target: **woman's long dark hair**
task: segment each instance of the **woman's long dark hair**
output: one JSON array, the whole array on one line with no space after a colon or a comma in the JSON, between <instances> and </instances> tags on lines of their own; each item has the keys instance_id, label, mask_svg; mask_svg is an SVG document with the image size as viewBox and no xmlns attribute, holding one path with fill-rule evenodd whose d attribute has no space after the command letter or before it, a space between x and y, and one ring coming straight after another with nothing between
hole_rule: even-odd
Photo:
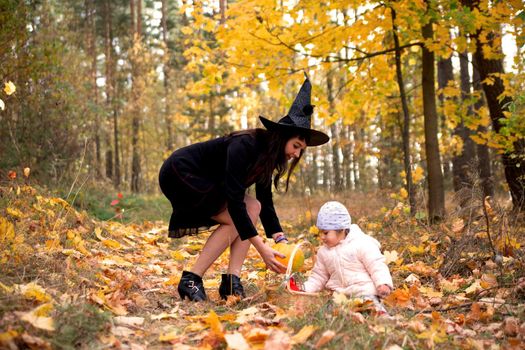
<instances>
[{"instance_id":1,"label":"woman's long dark hair","mask_svg":"<svg viewBox=\"0 0 525 350\"><path fill-rule=\"evenodd\" d=\"M272 175L275 170L275 175L273 179L273 184L277 190L280 178L287 172L285 192L288 190L290 177L305 151L301 150L300 157L293 159L289 166L287 158L285 154L285 148L288 141L294 137L298 137L302 140L306 140L305 136L296 131L272 131L258 128L242 131L235 132L230 135L249 134L256 138L258 142L267 146L263 151L252 168L248 176L247 182L252 183L256 181L261 184L266 185L272 182Z\"/></svg>"}]
</instances>

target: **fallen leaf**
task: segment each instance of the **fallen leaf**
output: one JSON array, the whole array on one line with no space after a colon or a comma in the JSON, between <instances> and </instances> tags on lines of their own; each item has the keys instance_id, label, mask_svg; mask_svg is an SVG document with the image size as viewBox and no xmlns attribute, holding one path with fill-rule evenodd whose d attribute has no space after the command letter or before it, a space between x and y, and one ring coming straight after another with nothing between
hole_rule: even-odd
<instances>
[{"instance_id":1,"label":"fallen leaf","mask_svg":"<svg viewBox=\"0 0 525 350\"><path fill-rule=\"evenodd\" d=\"M117 316L113 318L115 322L115 324L119 325L128 326L139 326L143 324L144 323L144 319L143 317L125 316Z\"/></svg>"},{"instance_id":2,"label":"fallen leaf","mask_svg":"<svg viewBox=\"0 0 525 350\"><path fill-rule=\"evenodd\" d=\"M504 319L503 326L503 330L506 336L515 337L519 332L519 328L520 328L518 319L514 317L508 317Z\"/></svg>"},{"instance_id":3,"label":"fallen leaf","mask_svg":"<svg viewBox=\"0 0 525 350\"><path fill-rule=\"evenodd\" d=\"M495 287L498 285L497 278L494 274L486 273L488 274L483 274L481 277L480 286L484 289Z\"/></svg>"},{"instance_id":4,"label":"fallen leaf","mask_svg":"<svg viewBox=\"0 0 525 350\"><path fill-rule=\"evenodd\" d=\"M50 343L39 337L30 335L26 333L23 333L21 337L25 344L26 345L31 349L51 350L52 348Z\"/></svg>"},{"instance_id":5,"label":"fallen leaf","mask_svg":"<svg viewBox=\"0 0 525 350\"><path fill-rule=\"evenodd\" d=\"M446 333L446 329L440 324L433 323L430 328L430 329L421 333L416 336L417 338L426 340L428 346L432 349L434 348L436 344L445 342L448 338Z\"/></svg>"},{"instance_id":6,"label":"fallen leaf","mask_svg":"<svg viewBox=\"0 0 525 350\"><path fill-rule=\"evenodd\" d=\"M5 332L0 333L0 343L6 343L16 338L20 334L16 331L14 330L10 330Z\"/></svg>"},{"instance_id":7,"label":"fallen leaf","mask_svg":"<svg viewBox=\"0 0 525 350\"><path fill-rule=\"evenodd\" d=\"M384 251L383 255L385 256L385 262L387 265L393 262L395 262L399 259L397 250L396 252L395 250L392 251Z\"/></svg>"},{"instance_id":8,"label":"fallen leaf","mask_svg":"<svg viewBox=\"0 0 525 350\"><path fill-rule=\"evenodd\" d=\"M18 313L19 316L21 320L28 322L33 326L37 328L49 331L53 331L55 330L54 323L53 319L50 317L43 317L37 316L32 312L28 312L24 313Z\"/></svg>"},{"instance_id":9,"label":"fallen leaf","mask_svg":"<svg viewBox=\"0 0 525 350\"><path fill-rule=\"evenodd\" d=\"M310 325L306 325L296 334L292 337L292 341L296 344L301 344L305 342L313 333L317 328L316 326Z\"/></svg>"},{"instance_id":10,"label":"fallen leaf","mask_svg":"<svg viewBox=\"0 0 525 350\"><path fill-rule=\"evenodd\" d=\"M291 339L289 335L283 331L278 329L276 329L271 332L264 345L264 350L288 350L292 349L292 343Z\"/></svg>"},{"instance_id":11,"label":"fallen leaf","mask_svg":"<svg viewBox=\"0 0 525 350\"><path fill-rule=\"evenodd\" d=\"M408 249L412 254L417 255L421 255L425 253L425 249L423 245L416 246L412 245L408 247Z\"/></svg>"},{"instance_id":12,"label":"fallen leaf","mask_svg":"<svg viewBox=\"0 0 525 350\"><path fill-rule=\"evenodd\" d=\"M167 342L171 342L182 337L180 335L178 330L172 330L167 333L161 334L159 337L159 341Z\"/></svg>"},{"instance_id":13,"label":"fallen leaf","mask_svg":"<svg viewBox=\"0 0 525 350\"><path fill-rule=\"evenodd\" d=\"M208 315L205 319L205 321L213 332L216 335L222 338L224 335L223 329L218 316L217 315L213 310L211 310Z\"/></svg>"},{"instance_id":14,"label":"fallen leaf","mask_svg":"<svg viewBox=\"0 0 525 350\"><path fill-rule=\"evenodd\" d=\"M4 87L4 91L7 95L11 95L16 91L16 87L12 81L7 81L9 82L6 82Z\"/></svg>"},{"instance_id":15,"label":"fallen leaf","mask_svg":"<svg viewBox=\"0 0 525 350\"><path fill-rule=\"evenodd\" d=\"M314 347L314 348L318 349L320 348L332 340L336 334L335 332L331 330L328 330L324 332L323 333L319 339L316 343Z\"/></svg>"},{"instance_id":16,"label":"fallen leaf","mask_svg":"<svg viewBox=\"0 0 525 350\"><path fill-rule=\"evenodd\" d=\"M18 287L20 291L20 294L29 299L35 300L37 301L48 302L52 300L52 297L48 294L47 293L44 288L36 283L32 282L25 285L19 285Z\"/></svg>"},{"instance_id":17,"label":"fallen leaf","mask_svg":"<svg viewBox=\"0 0 525 350\"><path fill-rule=\"evenodd\" d=\"M250 346L244 337L241 333L235 332L236 333L229 334L225 334L224 337L229 348L229 349L236 350L248 350L252 348Z\"/></svg>"},{"instance_id":18,"label":"fallen leaf","mask_svg":"<svg viewBox=\"0 0 525 350\"><path fill-rule=\"evenodd\" d=\"M135 332L135 331L129 328L122 326L115 326L117 327L112 327L111 330L112 334L113 334L118 337L128 337L134 334Z\"/></svg>"}]
</instances>

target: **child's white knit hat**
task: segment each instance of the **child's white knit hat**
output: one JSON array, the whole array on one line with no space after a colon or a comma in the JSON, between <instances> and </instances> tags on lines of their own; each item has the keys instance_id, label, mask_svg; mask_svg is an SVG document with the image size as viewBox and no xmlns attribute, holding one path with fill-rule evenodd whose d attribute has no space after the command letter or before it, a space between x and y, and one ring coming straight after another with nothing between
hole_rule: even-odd
<instances>
[{"instance_id":1,"label":"child's white knit hat","mask_svg":"<svg viewBox=\"0 0 525 350\"><path fill-rule=\"evenodd\" d=\"M351 223L351 218L349 213L345 206L339 202L335 201L329 201L324 204L320 209L317 218L317 222L316 226L321 230L335 230L350 229Z\"/></svg>"}]
</instances>

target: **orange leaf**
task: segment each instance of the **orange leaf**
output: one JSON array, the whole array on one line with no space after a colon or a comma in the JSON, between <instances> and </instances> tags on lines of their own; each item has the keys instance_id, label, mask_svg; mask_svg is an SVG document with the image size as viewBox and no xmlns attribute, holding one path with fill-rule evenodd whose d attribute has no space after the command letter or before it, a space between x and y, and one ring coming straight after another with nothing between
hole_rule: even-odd
<instances>
[{"instance_id":1,"label":"orange leaf","mask_svg":"<svg viewBox=\"0 0 525 350\"><path fill-rule=\"evenodd\" d=\"M317 349L320 348L326 344L331 341L336 334L335 332L331 330L328 330L324 332L323 333L317 342L314 347Z\"/></svg>"}]
</instances>

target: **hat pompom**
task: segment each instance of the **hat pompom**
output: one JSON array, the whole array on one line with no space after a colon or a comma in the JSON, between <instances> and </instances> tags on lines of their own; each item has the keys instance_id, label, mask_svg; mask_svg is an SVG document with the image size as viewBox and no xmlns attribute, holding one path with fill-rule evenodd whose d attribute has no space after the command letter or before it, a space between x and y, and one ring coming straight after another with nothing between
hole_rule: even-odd
<instances>
[{"instance_id":1,"label":"hat pompom","mask_svg":"<svg viewBox=\"0 0 525 350\"><path fill-rule=\"evenodd\" d=\"M312 115L313 111L313 107L315 106L309 104L307 105L305 105L302 110L305 115L307 116Z\"/></svg>"}]
</instances>

